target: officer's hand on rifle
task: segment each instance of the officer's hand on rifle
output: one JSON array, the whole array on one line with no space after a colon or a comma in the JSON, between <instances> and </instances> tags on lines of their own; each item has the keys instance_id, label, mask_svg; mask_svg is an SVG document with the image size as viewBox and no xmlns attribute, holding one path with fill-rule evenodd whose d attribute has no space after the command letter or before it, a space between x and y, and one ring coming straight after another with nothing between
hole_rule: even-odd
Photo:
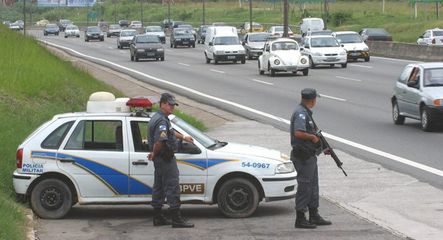
<instances>
[{"instance_id":1,"label":"officer's hand on rifle","mask_svg":"<svg viewBox=\"0 0 443 240\"><path fill-rule=\"evenodd\" d=\"M328 147L328 149L326 149L322 152L326 155L331 155L331 151Z\"/></svg>"}]
</instances>

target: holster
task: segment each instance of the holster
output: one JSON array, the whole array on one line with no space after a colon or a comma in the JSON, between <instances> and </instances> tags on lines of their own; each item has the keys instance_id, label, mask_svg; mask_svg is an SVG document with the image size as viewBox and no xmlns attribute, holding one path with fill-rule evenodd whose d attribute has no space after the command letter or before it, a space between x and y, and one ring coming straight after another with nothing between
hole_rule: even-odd
<instances>
[{"instance_id":1,"label":"holster","mask_svg":"<svg viewBox=\"0 0 443 240\"><path fill-rule=\"evenodd\" d=\"M316 150L315 148L311 148L307 146L303 145L295 145L297 146L293 146L292 154L294 155L294 158L296 158L302 161L305 161L314 156L315 156L316 152Z\"/></svg>"},{"instance_id":2,"label":"holster","mask_svg":"<svg viewBox=\"0 0 443 240\"><path fill-rule=\"evenodd\" d=\"M174 151L172 147L167 143L166 144L165 143L162 151L161 154L163 160L167 162L171 161L174 157Z\"/></svg>"}]
</instances>

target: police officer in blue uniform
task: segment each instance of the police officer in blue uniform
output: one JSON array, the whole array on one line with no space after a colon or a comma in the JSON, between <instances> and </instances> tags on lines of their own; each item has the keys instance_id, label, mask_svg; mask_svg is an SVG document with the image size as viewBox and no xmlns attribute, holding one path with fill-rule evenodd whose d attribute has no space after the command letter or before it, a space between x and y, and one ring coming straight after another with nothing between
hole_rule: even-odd
<instances>
[{"instance_id":1,"label":"police officer in blue uniform","mask_svg":"<svg viewBox=\"0 0 443 240\"><path fill-rule=\"evenodd\" d=\"M172 114L174 109L177 104L174 96L169 93L162 93L160 100L160 107L157 113L151 119L149 125L149 145L152 151L148 156L148 160L153 160L155 169L154 176L154 183L152 197L152 205L154 209L154 215L153 222L154 226L171 225L175 228L191 228L195 225L182 218L180 210L180 197L179 172L174 154L176 147L176 139L184 140L188 142L193 142L192 136L184 136L174 130L167 115ZM172 217L171 221L164 216L161 211L165 197Z\"/></svg>"},{"instance_id":2,"label":"police officer in blue uniform","mask_svg":"<svg viewBox=\"0 0 443 240\"><path fill-rule=\"evenodd\" d=\"M319 190L318 177L317 156L321 151L321 143L319 138L315 134L317 130L312 118L312 108L316 105L317 93L315 89L310 88L306 88L301 91L301 102L296 108L291 117L290 129L292 150L291 157L298 174L297 179L298 185L296 195L296 215L295 228L316 228L317 225L329 225L332 223L324 219L318 214L319 200ZM309 208L309 221L305 218L305 213Z\"/></svg>"}]
</instances>

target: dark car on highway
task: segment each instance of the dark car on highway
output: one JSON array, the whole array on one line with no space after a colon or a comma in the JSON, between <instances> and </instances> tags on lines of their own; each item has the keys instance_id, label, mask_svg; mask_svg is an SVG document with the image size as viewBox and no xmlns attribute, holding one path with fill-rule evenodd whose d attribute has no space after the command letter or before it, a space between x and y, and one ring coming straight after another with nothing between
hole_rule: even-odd
<instances>
[{"instance_id":1,"label":"dark car on highway","mask_svg":"<svg viewBox=\"0 0 443 240\"><path fill-rule=\"evenodd\" d=\"M59 35L59 27L55 24L47 24L44 29L43 31L44 35L44 36L51 35Z\"/></svg>"},{"instance_id":2,"label":"dark car on highway","mask_svg":"<svg viewBox=\"0 0 443 240\"><path fill-rule=\"evenodd\" d=\"M91 40L95 40L104 41L104 35L100 28L97 26L89 26L91 27L87 27L85 33L85 41L87 42Z\"/></svg>"},{"instance_id":3,"label":"dark car on highway","mask_svg":"<svg viewBox=\"0 0 443 240\"><path fill-rule=\"evenodd\" d=\"M119 19L118 24L123 28L129 27L130 22L128 21L130 20L120 20Z\"/></svg>"},{"instance_id":4,"label":"dark car on highway","mask_svg":"<svg viewBox=\"0 0 443 240\"><path fill-rule=\"evenodd\" d=\"M57 24L59 28L60 33L61 32L65 31L66 27L69 25L73 24L74 23L70 20L66 19L60 19L58 23Z\"/></svg>"},{"instance_id":5,"label":"dark car on highway","mask_svg":"<svg viewBox=\"0 0 443 240\"><path fill-rule=\"evenodd\" d=\"M186 46L195 48L195 40L194 35L193 35L191 30L190 29L182 28L174 28L170 38L170 45L171 49L172 47L176 48L178 46Z\"/></svg>"},{"instance_id":6,"label":"dark car on highway","mask_svg":"<svg viewBox=\"0 0 443 240\"><path fill-rule=\"evenodd\" d=\"M204 44L206 35L206 30L207 32L208 25L201 25L198 29L198 31L196 33L196 41L199 43Z\"/></svg>"},{"instance_id":7,"label":"dark car on highway","mask_svg":"<svg viewBox=\"0 0 443 240\"><path fill-rule=\"evenodd\" d=\"M164 61L165 57L164 56L164 49L162 45L161 41L159 37L155 35L148 35L145 34L141 35L135 35L130 45L130 57L131 61L135 61L137 62L141 59L152 59Z\"/></svg>"},{"instance_id":8,"label":"dark car on highway","mask_svg":"<svg viewBox=\"0 0 443 240\"><path fill-rule=\"evenodd\" d=\"M364 41L392 41L392 37L391 34L384 29L382 28L363 28L359 33Z\"/></svg>"}]
</instances>

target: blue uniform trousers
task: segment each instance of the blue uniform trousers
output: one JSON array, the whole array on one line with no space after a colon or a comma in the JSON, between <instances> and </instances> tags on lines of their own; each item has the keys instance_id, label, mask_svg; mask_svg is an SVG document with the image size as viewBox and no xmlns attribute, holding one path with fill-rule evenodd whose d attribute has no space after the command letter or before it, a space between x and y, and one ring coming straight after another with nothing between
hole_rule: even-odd
<instances>
[{"instance_id":1,"label":"blue uniform trousers","mask_svg":"<svg viewBox=\"0 0 443 240\"><path fill-rule=\"evenodd\" d=\"M293 156L291 152L291 159L293 162L297 172L297 183L298 183L295 202L296 206L295 207L297 211L301 211L306 212L307 208L319 208L319 191L318 176L317 157L313 156L306 160L301 160Z\"/></svg>"},{"instance_id":2,"label":"blue uniform trousers","mask_svg":"<svg viewBox=\"0 0 443 240\"><path fill-rule=\"evenodd\" d=\"M175 157L169 161L165 161L160 157L154 159L154 165L155 169L154 174L154 182L151 205L155 208L159 209L162 208L165 197L170 209L176 209L180 208L180 195L179 176L179 172L176 161Z\"/></svg>"}]
</instances>

